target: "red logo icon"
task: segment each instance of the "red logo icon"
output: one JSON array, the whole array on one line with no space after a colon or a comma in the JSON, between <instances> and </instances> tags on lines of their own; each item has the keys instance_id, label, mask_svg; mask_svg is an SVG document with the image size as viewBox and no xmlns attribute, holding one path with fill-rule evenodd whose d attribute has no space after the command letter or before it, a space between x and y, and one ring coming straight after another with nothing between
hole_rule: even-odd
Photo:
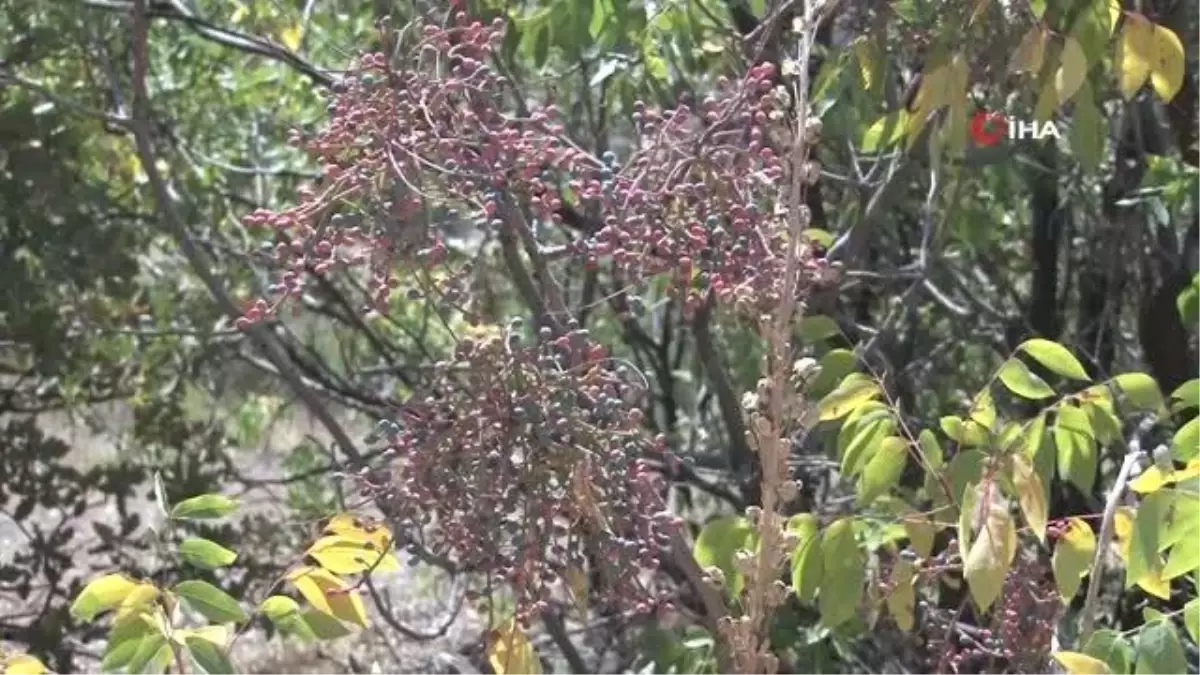
<instances>
[{"instance_id":1,"label":"red logo icon","mask_svg":"<svg viewBox=\"0 0 1200 675\"><path fill-rule=\"evenodd\" d=\"M1004 138L1008 136L1009 123L1007 118L1004 114L996 112L989 112L981 110L974 115L971 122L969 131L976 145L982 147L989 147L994 145Z\"/></svg>"}]
</instances>

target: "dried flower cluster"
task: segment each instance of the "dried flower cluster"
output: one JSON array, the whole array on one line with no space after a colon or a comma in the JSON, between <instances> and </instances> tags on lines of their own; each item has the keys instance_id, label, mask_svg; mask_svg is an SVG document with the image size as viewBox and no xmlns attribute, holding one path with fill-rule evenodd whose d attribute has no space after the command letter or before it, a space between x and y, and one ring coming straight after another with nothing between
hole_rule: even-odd
<instances>
[{"instance_id":1,"label":"dried flower cluster","mask_svg":"<svg viewBox=\"0 0 1200 675\"><path fill-rule=\"evenodd\" d=\"M410 541L419 541L464 569L481 572L516 589L520 616L529 616L544 608L558 582L572 583L570 574L588 569L604 582L604 596L625 608L646 611L656 608L659 597L644 583L643 572L656 569L662 549L680 522L665 509L661 476L644 460L662 452L662 445L643 434L640 401L645 391L637 375L614 363L583 329L576 328L555 339L546 331L530 345L513 325L505 338L460 342L454 360L437 363L430 393L410 401L402 422L382 425L392 469L379 485L367 485Z\"/></svg>"}]
</instances>

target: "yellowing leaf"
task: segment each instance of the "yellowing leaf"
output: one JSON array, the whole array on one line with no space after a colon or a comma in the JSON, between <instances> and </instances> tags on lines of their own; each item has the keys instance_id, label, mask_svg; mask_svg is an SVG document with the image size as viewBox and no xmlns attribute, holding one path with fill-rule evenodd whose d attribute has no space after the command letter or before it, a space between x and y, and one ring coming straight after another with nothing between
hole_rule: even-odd
<instances>
[{"instance_id":1,"label":"yellowing leaf","mask_svg":"<svg viewBox=\"0 0 1200 675\"><path fill-rule=\"evenodd\" d=\"M51 672L36 658L27 654L19 654L10 658L3 662L4 671L4 675L40 675Z\"/></svg>"},{"instance_id":2,"label":"yellowing leaf","mask_svg":"<svg viewBox=\"0 0 1200 675\"><path fill-rule=\"evenodd\" d=\"M304 29L302 25L296 24L283 30L280 35L280 42L290 50L295 51L299 49L304 35Z\"/></svg>"},{"instance_id":3,"label":"yellowing leaf","mask_svg":"<svg viewBox=\"0 0 1200 675\"><path fill-rule=\"evenodd\" d=\"M1160 25L1154 25L1152 38L1154 49L1154 58L1151 68L1150 78L1152 87L1161 100L1166 103L1171 102L1178 93L1182 86L1185 68L1185 53L1180 39L1172 30Z\"/></svg>"},{"instance_id":4,"label":"yellowing leaf","mask_svg":"<svg viewBox=\"0 0 1200 675\"><path fill-rule=\"evenodd\" d=\"M1040 70L1044 61L1047 35L1046 29L1040 24L1036 24L1022 39L1009 65L1009 71L1013 73L1031 72L1036 73Z\"/></svg>"},{"instance_id":5,"label":"yellowing leaf","mask_svg":"<svg viewBox=\"0 0 1200 675\"><path fill-rule=\"evenodd\" d=\"M527 675L539 675L543 672L540 660L532 644L516 624L515 620L510 620L504 628L492 632L488 650L488 659L496 675L522 674Z\"/></svg>"},{"instance_id":6,"label":"yellowing leaf","mask_svg":"<svg viewBox=\"0 0 1200 675\"><path fill-rule=\"evenodd\" d=\"M91 621L98 614L116 608L139 587L137 583L120 574L109 574L97 578L88 583L73 603L70 610L71 615L83 621Z\"/></svg>"},{"instance_id":7,"label":"yellowing leaf","mask_svg":"<svg viewBox=\"0 0 1200 675\"><path fill-rule=\"evenodd\" d=\"M860 78L863 89L870 91L879 82L879 72L882 66L882 61L878 49L874 43L864 38L860 38L854 42L854 53L859 65Z\"/></svg>"},{"instance_id":8,"label":"yellowing leaf","mask_svg":"<svg viewBox=\"0 0 1200 675\"><path fill-rule=\"evenodd\" d=\"M588 577L584 570L576 566L571 566L566 569L564 576L567 583L568 590L577 609L582 613L586 613L588 601L589 582Z\"/></svg>"},{"instance_id":9,"label":"yellowing leaf","mask_svg":"<svg viewBox=\"0 0 1200 675\"><path fill-rule=\"evenodd\" d=\"M156 600L160 594L159 589L152 583L143 581L138 583L128 594L118 607L116 615L118 621L125 617L139 612Z\"/></svg>"},{"instance_id":10,"label":"yellowing leaf","mask_svg":"<svg viewBox=\"0 0 1200 675\"><path fill-rule=\"evenodd\" d=\"M385 550L392 544L392 535L390 529L381 523L370 518L343 513L333 516L322 530L323 535L328 536L337 535L342 537L372 543L379 550Z\"/></svg>"},{"instance_id":11,"label":"yellowing leaf","mask_svg":"<svg viewBox=\"0 0 1200 675\"><path fill-rule=\"evenodd\" d=\"M309 603L318 611L329 616L365 627L367 622L365 607L357 590L350 587L343 580L326 570L318 567L302 567L289 574L288 578Z\"/></svg>"},{"instance_id":12,"label":"yellowing leaf","mask_svg":"<svg viewBox=\"0 0 1200 675\"><path fill-rule=\"evenodd\" d=\"M1056 545L1052 558L1052 567L1056 585L1065 605L1078 593L1082 578L1088 574L1095 554L1096 542L1094 534L1086 522L1078 518L1073 518L1068 521L1066 530Z\"/></svg>"},{"instance_id":13,"label":"yellowing leaf","mask_svg":"<svg viewBox=\"0 0 1200 675\"><path fill-rule=\"evenodd\" d=\"M1060 651L1053 654L1054 658L1059 661L1070 675L1107 675L1112 672L1104 662L1087 655L1075 652Z\"/></svg>"},{"instance_id":14,"label":"yellowing leaf","mask_svg":"<svg viewBox=\"0 0 1200 675\"><path fill-rule=\"evenodd\" d=\"M1027 523L1038 539L1044 542L1048 513L1045 489L1030 460L1024 456L1019 454L1012 456L1013 481L1021 509Z\"/></svg>"},{"instance_id":15,"label":"yellowing leaf","mask_svg":"<svg viewBox=\"0 0 1200 675\"><path fill-rule=\"evenodd\" d=\"M964 573L974 600L982 611L986 611L999 595L1017 550L1016 530L1011 516L1002 501L994 493L985 497L986 502L977 508L981 526L964 562ZM985 491L992 493L994 487Z\"/></svg>"},{"instance_id":16,"label":"yellowing leaf","mask_svg":"<svg viewBox=\"0 0 1200 675\"><path fill-rule=\"evenodd\" d=\"M1126 99L1131 98L1149 77L1153 63L1154 45L1154 24L1137 14L1130 14L1126 20L1118 43L1116 65L1120 88Z\"/></svg>"}]
</instances>

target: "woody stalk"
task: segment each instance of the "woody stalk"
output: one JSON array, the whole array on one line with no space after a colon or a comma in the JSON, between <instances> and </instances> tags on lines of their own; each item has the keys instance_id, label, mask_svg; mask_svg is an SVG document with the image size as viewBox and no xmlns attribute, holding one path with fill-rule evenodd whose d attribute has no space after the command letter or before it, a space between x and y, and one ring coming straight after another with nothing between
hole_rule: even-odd
<instances>
[{"instance_id":1,"label":"woody stalk","mask_svg":"<svg viewBox=\"0 0 1200 675\"><path fill-rule=\"evenodd\" d=\"M805 312L803 303L797 301L802 267L809 262L811 249L804 235L810 225L811 213L805 202L806 190L819 179L820 166L809 158L810 148L817 143L821 122L810 112L808 64L819 20L812 2L805 2L791 29L797 40L793 63L784 67L784 77L790 76L790 91L781 86L777 94L791 97L796 118L789 128L780 123L778 136L780 147L788 148L783 187L776 211L780 239L785 247L784 274L779 287L780 301L772 312L758 317L758 328L768 347L762 361L762 376L755 391L744 397L748 442L760 466L761 506L750 506L745 514L758 531L757 551L741 551L735 563L746 579L742 616L722 618L718 627L730 651L734 668L740 673L776 673L781 665L769 646L770 619L790 591L779 575L796 540L786 530L784 507L798 495L799 484L791 478L788 463L792 436L815 423L816 409L803 398L803 383L812 377L815 365L810 359L792 362L792 325Z\"/></svg>"}]
</instances>

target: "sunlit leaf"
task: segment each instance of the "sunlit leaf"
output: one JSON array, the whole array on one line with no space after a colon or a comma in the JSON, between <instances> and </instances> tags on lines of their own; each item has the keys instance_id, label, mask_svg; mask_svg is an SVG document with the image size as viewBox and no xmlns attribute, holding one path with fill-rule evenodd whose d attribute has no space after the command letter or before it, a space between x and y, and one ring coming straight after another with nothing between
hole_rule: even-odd
<instances>
[{"instance_id":1,"label":"sunlit leaf","mask_svg":"<svg viewBox=\"0 0 1200 675\"><path fill-rule=\"evenodd\" d=\"M853 373L844 379L840 386L822 399L819 404L821 422L839 419L847 415L858 407L880 395L882 391L877 383L868 377L857 373Z\"/></svg>"},{"instance_id":2,"label":"sunlit leaf","mask_svg":"<svg viewBox=\"0 0 1200 675\"><path fill-rule=\"evenodd\" d=\"M1149 77L1153 61L1155 47L1154 38L1154 25L1143 16L1131 13L1126 18L1117 47L1117 58L1115 63L1120 89L1126 99L1131 98L1146 82Z\"/></svg>"},{"instance_id":3,"label":"sunlit leaf","mask_svg":"<svg viewBox=\"0 0 1200 675\"><path fill-rule=\"evenodd\" d=\"M1035 338L1022 343L1016 351L1025 353L1044 367L1055 373L1068 378L1084 381L1090 381L1090 377L1082 365L1071 353L1068 349L1055 342L1039 338Z\"/></svg>"},{"instance_id":4,"label":"sunlit leaf","mask_svg":"<svg viewBox=\"0 0 1200 675\"><path fill-rule=\"evenodd\" d=\"M792 590L800 600L810 602L815 599L820 588L823 574L823 560L821 552L822 537L819 532L816 517L809 514L800 514L788 520L788 530L796 533L799 539L796 547L791 554L792 580Z\"/></svg>"},{"instance_id":5,"label":"sunlit leaf","mask_svg":"<svg viewBox=\"0 0 1200 675\"><path fill-rule=\"evenodd\" d=\"M1150 76L1151 84L1155 92L1163 102L1168 103L1174 99L1182 87L1186 64L1186 59L1183 46L1177 34L1170 29L1160 25L1154 25L1152 36L1154 50Z\"/></svg>"},{"instance_id":6,"label":"sunlit leaf","mask_svg":"<svg viewBox=\"0 0 1200 675\"><path fill-rule=\"evenodd\" d=\"M204 494L184 500L175 505L170 514L173 519L195 520L216 519L222 518L234 512L238 507L238 503L234 500L219 494Z\"/></svg>"},{"instance_id":7,"label":"sunlit leaf","mask_svg":"<svg viewBox=\"0 0 1200 675\"><path fill-rule=\"evenodd\" d=\"M300 593L317 611L337 619L365 627L367 623L366 610L358 591L352 588L342 579L322 568L308 566L299 568L288 574L288 578Z\"/></svg>"},{"instance_id":8,"label":"sunlit leaf","mask_svg":"<svg viewBox=\"0 0 1200 675\"><path fill-rule=\"evenodd\" d=\"M1031 371L1023 362L1016 358L1009 358L1000 368L997 375L1002 384L1013 393L1025 398L1035 400L1047 398L1054 396L1055 392L1046 382Z\"/></svg>"},{"instance_id":9,"label":"sunlit leaf","mask_svg":"<svg viewBox=\"0 0 1200 675\"><path fill-rule=\"evenodd\" d=\"M494 673L498 675L514 674L537 675L543 672L541 664L536 651L532 644L514 621L510 621L502 628L493 632L489 638L487 654Z\"/></svg>"},{"instance_id":10,"label":"sunlit leaf","mask_svg":"<svg viewBox=\"0 0 1200 675\"><path fill-rule=\"evenodd\" d=\"M179 549L181 557L190 564L205 569L214 569L230 565L237 559L237 553L209 540L197 537L190 537L181 542Z\"/></svg>"},{"instance_id":11,"label":"sunlit leaf","mask_svg":"<svg viewBox=\"0 0 1200 675\"><path fill-rule=\"evenodd\" d=\"M897 484L905 466L908 455L908 442L903 438L891 436L881 440L870 459L866 462L859 480L857 501L859 505L867 504L885 493Z\"/></svg>"},{"instance_id":12,"label":"sunlit leaf","mask_svg":"<svg viewBox=\"0 0 1200 675\"><path fill-rule=\"evenodd\" d=\"M1111 672L1106 663L1100 660L1079 652L1059 651L1053 654L1054 658L1062 664L1066 672L1071 675L1107 675Z\"/></svg>"},{"instance_id":13,"label":"sunlit leaf","mask_svg":"<svg viewBox=\"0 0 1200 675\"><path fill-rule=\"evenodd\" d=\"M109 574L97 578L89 582L80 593L72 604L70 612L73 617L83 621L90 621L103 612L117 608L132 593L138 588L138 583L121 574Z\"/></svg>"},{"instance_id":14,"label":"sunlit leaf","mask_svg":"<svg viewBox=\"0 0 1200 675\"><path fill-rule=\"evenodd\" d=\"M1077 593L1083 579L1089 572L1095 555L1096 545L1095 535L1086 522L1078 518L1073 518L1068 521L1062 537L1057 541L1052 558L1052 568L1056 585L1064 603L1068 603Z\"/></svg>"},{"instance_id":15,"label":"sunlit leaf","mask_svg":"<svg viewBox=\"0 0 1200 675\"><path fill-rule=\"evenodd\" d=\"M980 488L981 496L974 510L981 522L964 560L964 573L972 596L981 611L986 611L1000 594L1004 582L1016 553L1017 545L1016 528L1007 508L992 489L985 489L986 485Z\"/></svg>"},{"instance_id":16,"label":"sunlit leaf","mask_svg":"<svg viewBox=\"0 0 1200 675\"><path fill-rule=\"evenodd\" d=\"M393 555L388 552L387 548L379 548L374 541L364 540L342 535L325 536L315 542L305 553L312 558L322 567L336 574L354 574L370 571L393 571L399 568L399 564ZM390 541L385 546L390 547Z\"/></svg>"},{"instance_id":17,"label":"sunlit leaf","mask_svg":"<svg viewBox=\"0 0 1200 675\"><path fill-rule=\"evenodd\" d=\"M753 550L757 537L754 528L745 518L738 516L722 516L706 523L697 537L693 551L696 562L702 568L717 566L725 577L727 587L733 597L738 597L744 584L744 578L734 565L735 556L740 549Z\"/></svg>"},{"instance_id":18,"label":"sunlit leaf","mask_svg":"<svg viewBox=\"0 0 1200 675\"><path fill-rule=\"evenodd\" d=\"M27 654L18 654L3 661L3 671L4 675L42 675L50 672L42 662L35 657Z\"/></svg>"}]
</instances>

